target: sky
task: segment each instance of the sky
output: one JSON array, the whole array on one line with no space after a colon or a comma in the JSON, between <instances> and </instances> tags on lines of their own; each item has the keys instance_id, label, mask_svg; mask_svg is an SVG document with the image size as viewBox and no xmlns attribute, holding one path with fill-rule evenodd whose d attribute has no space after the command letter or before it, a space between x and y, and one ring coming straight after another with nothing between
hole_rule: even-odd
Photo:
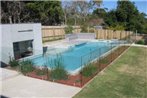
<instances>
[{"instance_id":1,"label":"sky","mask_svg":"<svg viewBox=\"0 0 147 98\"><path fill-rule=\"evenodd\" d=\"M135 3L135 5L139 11L147 14L147 0L130 0ZM108 8L108 11L114 9L116 9L117 5L117 0L103 0L102 8L103 7L104 8Z\"/></svg>"}]
</instances>

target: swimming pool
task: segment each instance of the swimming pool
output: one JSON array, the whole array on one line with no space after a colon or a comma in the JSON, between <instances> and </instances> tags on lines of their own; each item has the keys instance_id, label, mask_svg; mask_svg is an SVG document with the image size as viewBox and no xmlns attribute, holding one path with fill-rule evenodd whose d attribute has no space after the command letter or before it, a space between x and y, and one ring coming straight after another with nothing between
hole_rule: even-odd
<instances>
[{"instance_id":1,"label":"swimming pool","mask_svg":"<svg viewBox=\"0 0 147 98\"><path fill-rule=\"evenodd\" d=\"M65 68L68 72L72 72L81 68L86 64L99 57L104 54L110 50L114 47L118 45L117 44L115 41L94 41L96 42L91 42L81 43L77 45L75 45L69 48L65 51L59 54L48 54L44 56L41 55L41 56L31 58L32 61L34 62L35 66L43 66L45 65L49 67L50 68L54 68L55 66L54 60L59 59L59 55L60 55L60 59Z\"/></svg>"}]
</instances>

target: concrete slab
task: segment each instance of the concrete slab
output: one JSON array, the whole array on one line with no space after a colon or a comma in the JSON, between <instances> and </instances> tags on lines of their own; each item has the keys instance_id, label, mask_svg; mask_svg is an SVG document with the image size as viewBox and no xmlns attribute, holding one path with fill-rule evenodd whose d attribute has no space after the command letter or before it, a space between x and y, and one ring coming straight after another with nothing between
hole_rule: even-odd
<instances>
[{"instance_id":1,"label":"concrete slab","mask_svg":"<svg viewBox=\"0 0 147 98\"><path fill-rule=\"evenodd\" d=\"M17 75L17 76L4 80L0 81L1 83L2 81L2 88L1 95L3 95L7 97L19 97L17 98L24 97L30 97L28 98L32 97L39 98L37 97L46 98L70 98L72 97L81 90L81 88L69 86L61 84L51 82L37 79L28 77L21 75Z\"/></svg>"},{"instance_id":2,"label":"concrete slab","mask_svg":"<svg viewBox=\"0 0 147 98\"><path fill-rule=\"evenodd\" d=\"M0 80L4 80L9 78L14 77L20 74L16 71L6 69L2 68L0 68Z\"/></svg>"}]
</instances>

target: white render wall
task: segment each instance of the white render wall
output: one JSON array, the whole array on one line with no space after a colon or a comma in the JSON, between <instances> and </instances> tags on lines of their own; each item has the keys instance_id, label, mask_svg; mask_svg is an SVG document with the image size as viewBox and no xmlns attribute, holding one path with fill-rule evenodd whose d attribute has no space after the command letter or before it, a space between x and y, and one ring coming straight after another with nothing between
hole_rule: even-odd
<instances>
[{"instance_id":1,"label":"white render wall","mask_svg":"<svg viewBox=\"0 0 147 98\"><path fill-rule=\"evenodd\" d=\"M37 25L33 25L34 35L33 48L36 50L33 51L35 55L42 54L43 52L42 38L41 24L35 24Z\"/></svg>"},{"instance_id":2,"label":"white render wall","mask_svg":"<svg viewBox=\"0 0 147 98\"><path fill-rule=\"evenodd\" d=\"M0 25L0 62L1 60L1 51L2 39L2 35L1 30L2 32L1 27ZM1 67L1 63L0 65Z\"/></svg>"},{"instance_id":3,"label":"white render wall","mask_svg":"<svg viewBox=\"0 0 147 98\"><path fill-rule=\"evenodd\" d=\"M37 23L33 24L5 24L1 25L1 31L2 37L2 41L1 41L2 43L0 47L1 47L2 54L1 57L1 61L7 64L8 64L9 60L10 60L10 56L13 57L14 57L13 46L13 42L25 41L29 40L33 40L33 55L37 55L42 54L43 50L42 41L41 25L40 23ZM26 32L19 32L21 31L25 31ZM33 30L31 31L27 31L28 30Z\"/></svg>"}]
</instances>

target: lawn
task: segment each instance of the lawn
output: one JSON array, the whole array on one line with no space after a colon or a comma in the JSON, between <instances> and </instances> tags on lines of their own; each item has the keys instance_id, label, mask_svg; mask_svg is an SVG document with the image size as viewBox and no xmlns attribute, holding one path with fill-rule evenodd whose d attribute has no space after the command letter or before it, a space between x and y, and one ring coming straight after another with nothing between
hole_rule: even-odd
<instances>
[{"instance_id":1,"label":"lawn","mask_svg":"<svg viewBox=\"0 0 147 98\"><path fill-rule=\"evenodd\" d=\"M104 71L100 73L85 87L78 94L73 97L76 98L147 98L147 48L132 47L116 61L111 65L107 67Z\"/></svg>"}]
</instances>

